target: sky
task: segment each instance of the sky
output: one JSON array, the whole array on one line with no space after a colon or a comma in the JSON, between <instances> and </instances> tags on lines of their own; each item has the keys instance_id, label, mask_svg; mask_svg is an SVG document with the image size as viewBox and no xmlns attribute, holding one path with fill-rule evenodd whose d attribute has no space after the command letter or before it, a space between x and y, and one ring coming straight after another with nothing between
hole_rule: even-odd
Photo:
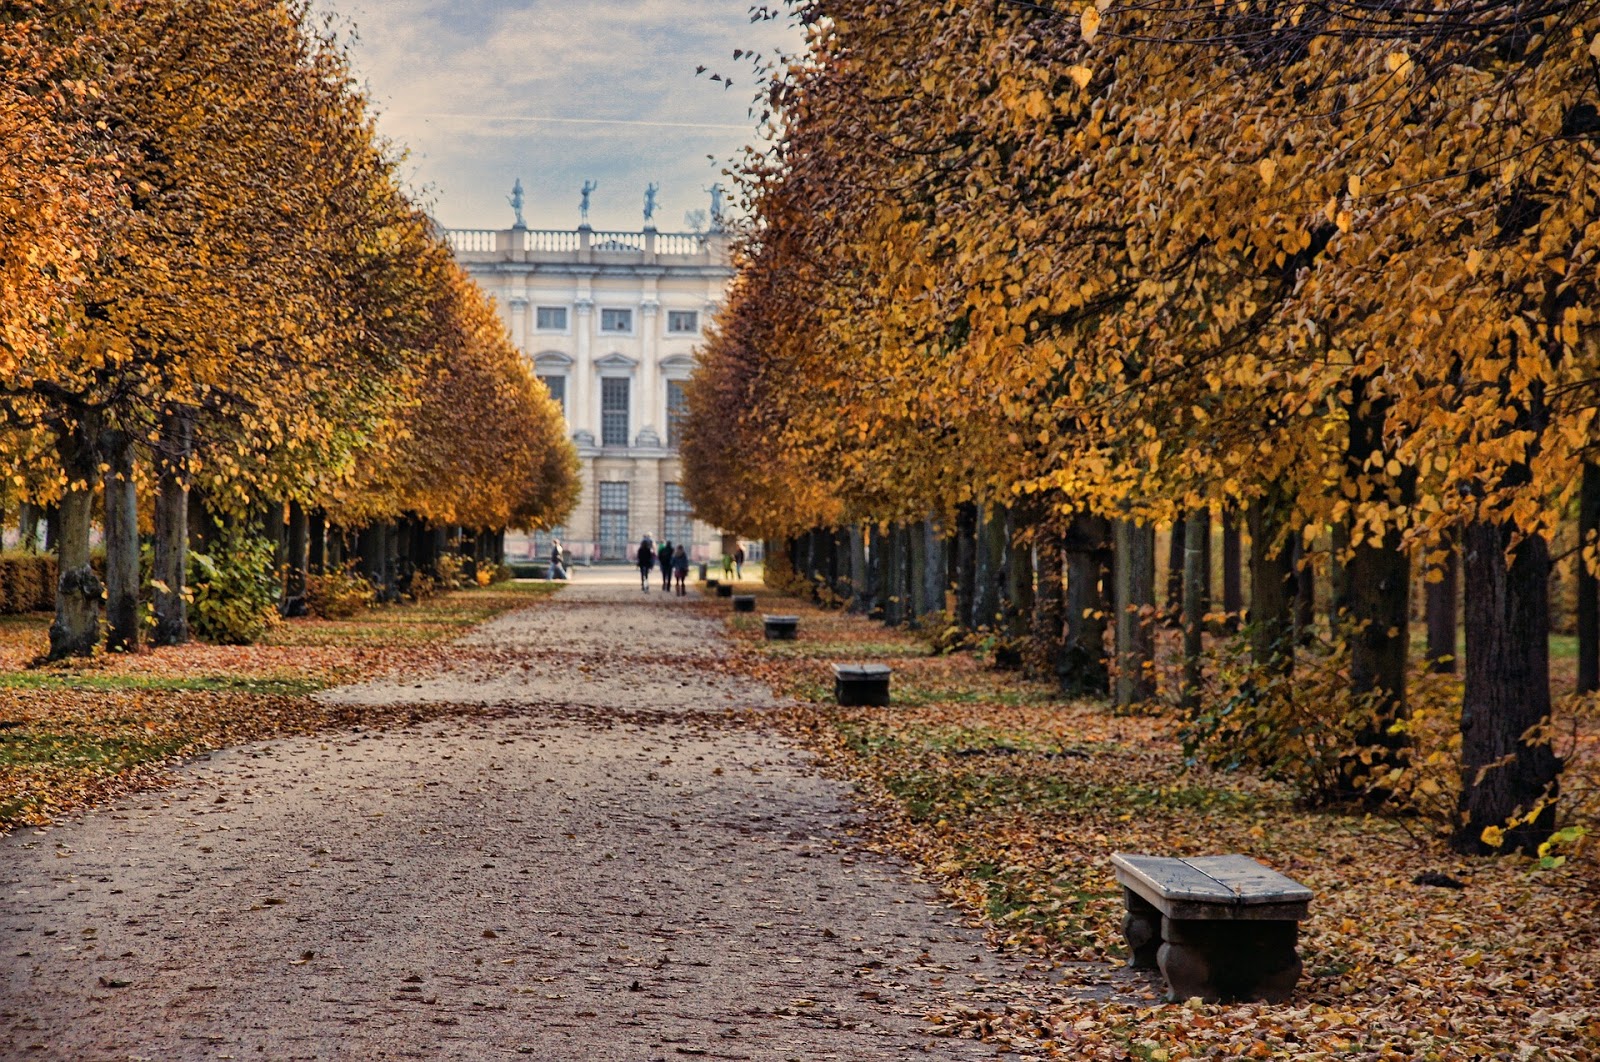
<instances>
[{"instance_id":1,"label":"sky","mask_svg":"<svg viewBox=\"0 0 1600 1062\"><path fill-rule=\"evenodd\" d=\"M529 228L573 229L579 224L580 189L587 179L598 184L591 198L590 222L596 229L639 230L647 184L660 184L654 223L661 231L685 231L687 211L709 211L711 187L740 147L757 139L757 124L750 112L757 84L749 59L733 60L735 49L771 56L799 48L800 32L784 20L751 23L748 0L318 0L354 34L352 59L378 110L380 132L409 151L401 173L440 223L449 228L505 228L515 220L508 198L518 178L524 189L523 215ZM732 87L709 80L714 73L732 78Z\"/></svg>"}]
</instances>

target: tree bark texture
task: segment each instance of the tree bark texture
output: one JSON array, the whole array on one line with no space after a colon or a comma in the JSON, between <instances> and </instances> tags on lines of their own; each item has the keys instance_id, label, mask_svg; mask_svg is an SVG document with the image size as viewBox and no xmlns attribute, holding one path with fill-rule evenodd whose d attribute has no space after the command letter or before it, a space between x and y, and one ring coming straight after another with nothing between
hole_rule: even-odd
<instances>
[{"instance_id":1,"label":"tree bark texture","mask_svg":"<svg viewBox=\"0 0 1600 1062\"><path fill-rule=\"evenodd\" d=\"M1186 565L1186 518L1181 516L1170 526L1164 599L1164 621L1176 625L1180 623L1184 613L1183 609Z\"/></svg>"},{"instance_id":2,"label":"tree bark texture","mask_svg":"<svg viewBox=\"0 0 1600 1062\"><path fill-rule=\"evenodd\" d=\"M1584 693L1600 690L1600 579L1585 561L1581 551L1577 566L1577 692ZM1579 518L1580 546L1600 548L1600 464L1586 462L1583 467L1580 491Z\"/></svg>"},{"instance_id":3,"label":"tree bark texture","mask_svg":"<svg viewBox=\"0 0 1600 1062\"><path fill-rule=\"evenodd\" d=\"M185 585L190 532L189 458L192 452L192 427L189 418L177 410L163 410L155 461L157 477L155 502L152 577L156 584L153 589L153 608L155 624L151 639L158 645L185 644L189 639Z\"/></svg>"},{"instance_id":4,"label":"tree bark texture","mask_svg":"<svg viewBox=\"0 0 1600 1062\"><path fill-rule=\"evenodd\" d=\"M957 622L962 628L969 628L974 612L974 603L976 595L977 564L978 510L973 503L963 503L957 509L956 576Z\"/></svg>"},{"instance_id":5,"label":"tree bark texture","mask_svg":"<svg viewBox=\"0 0 1600 1062\"><path fill-rule=\"evenodd\" d=\"M102 434L102 456L106 468L103 479L107 633L106 649L116 652L135 652L139 643L139 549L137 503L134 473L135 458L132 437L122 431L108 430Z\"/></svg>"},{"instance_id":6,"label":"tree bark texture","mask_svg":"<svg viewBox=\"0 0 1600 1062\"><path fill-rule=\"evenodd\" d=\"M1189 514L1185 522L1183 562L1181 568L1182 590L1183 679L1179 706L1190 712L1196 711L1201 704L1202 686L1204 620L1208 595L1205 588L1210 568L1206 562L1209 551L1209 513L1202 510Z\"/></svg>"},{"instance_id":7,"label":"tree bark texture","mask_svg":"<svg viewBox=\"0 0 1600 1062\"><path fill-rule=\"evenodd\" d=\"M860 524L854 524L846 529L849 540L850 576L849 611L858 614L869 614L873 608L870 592L870 581L867 575L866 544L866 536Z\"/></svg>"},{"instance_id":8,"label":"tree bark texture","mask_svg":"<svg viewBox=\"0 0 1600 1062\"><path fill-rule=\"evenodd\" d=\"M1112 560L1111 526L1104 518L1079 515L1071 520L1062 540L1067 566L1064 650L1057 662L1057 679L1062 691L1069 695L1107 695L1110 691L1106 644L1110 607L1106 591Z\"/></svg>"},{"instance_id":9,"label":"tree bark texture","mask_svg":"<svg viewBox=\"0 0 1600 1062\"><path fill-rule=\"evenodd\" d=\"M1272 501L1258 500L1249 507L1247 519L1252 542L1250 560L1252 592L1248 620L1253 661L1259 666L1282 675L1291 674L1293 665L1293 608L1296 585L1292 546L1287 539L1283 522Z\"/></svg>"},{"instance_id":10,"label":"tree bark texture","mask_svg":"<svg viewBox=\"0 0 1600 1062\"><path fill-rule=\"evenodd\" d=\"M1151 700L1155 694L1154 654L1155 556L1155 528L1128 520L1115 522L1115 594L1117 669L1115 688L1117 707L1130 707Z\"/></svg>"},{"instance_id":11,"label":"tree bark texture","mask_svg":"<svg viewBox=\"0 0 1600 1062\"><path fill-rule=\"evenodd\" d=\"M1226 615L1225 626L1230 630L1237 630L1244 607L1244 599L1242 581L1242 552L1238 516L1236 512L1226 510L1222 513L1221 548L1223 609Z\"/></svg>"},{"instance_id":12,"label":"tree bark texture","mask_svg":"<svg viewBox=\"0 0 1600 1062\"><path fill-rule=\"evenodd\" d=\"M1549 546L1541 535L1527 535L1513 545L1516 533L1510 525L1480 521L1468 525L1462 534L1466 642L1461 751L1462 766L1461 823L1453 843L1458 852L1487 853L1493 849L1481 839L1486 827L1504 828L1506 848L1531 852L1549 836L1555 817L1559 762L1546 736L1529 732L1549 724L1551 708L1548 668L1549 604L1548 600ZM1532 822L1512 822L1532 814Z\"/></svg>"},{"instance_id":13,"label":"tree bark texture","mask_svg":"<svg viewBox=\"0 0 1600 1062\"><path fill-rule=\"evenodd\" d=\"M49 659L92 655L100 640L100 614L103 588L90 565L91 514L95 484L98 478L100 422L97 413L81 413L78 422L59 436L58 461L68 485L58 509L56 544L59 576L57 586L55 619L49 631Z\"/></svg>"},{"instance_id":14,"label":"tree bark texture","mask_svg":"<svg viewBox=\"0 0 1600 1062\"><path fill-rule=\"evenodd\" d=\"M923 578L923 595L927 611L943 616L946 609L946 576L948 565L946 554L946 541L940 532L936 519L931 514L922 524L925 559Z\"/></svg>"},{"instance_id":15,"label":"tree bark texture","mask_svg":"<svg viewBox=\"0 0 1600 1062\"><path fill-rule=\"evenodd\" d=\"M41 520L41 509L32 503L24 502L19 507L19 548L25 552L38 553L41 545L39 532Z\"/></svg>"},{"instance_id":16,"label":"tree bark texture","mask_svg":"<svg viewBox=\"0 0 1600 1062\"><path fill-rule=\"evenodd\" d=\"M307 569L309 573L321 575L327 572L327 523L325 510L319 508L311 511L308 517L308 526Z\"/></svg>"},{"instance_id":17,"label":"tree bark texture","mask_svg":"<svg viewBox=\"0 0 1600 1062\"><path fill-rule=\"evenodd\" d=\"M289 502L287 538L287 584L282 606L286 614L294 610L303 608L307 574L310 569L310 518L304 507L297 501Z\"/></svg>"},{"instance_id":18,"label":"tree bark texture","mask_svg":"<svg viewBox=\"0 0 1600 1062\"><path fill-rule=\"evenodd\" d=\"M1346 572L1348 600L1346 611L1350 649L1350 688L1353 698L1366 702L1372 717L1354 736L1358 750L1379 750L1370 765L1357 756L1346 756L1341 765L1341 788L1347 798L1371 791L1371 781L1365 779L1375 765L1400 766L1404 759L1405 737L1390 732L1393 723L1406 715L1406 676L1410 645L1409 628L1410 559L1397 530L1390 529L1379 541L1369 537L1352 549ZM1380 797L1386 794L1381 789L1372 795Z\"/></svg>"},{"instance_id":19,"label":"tree bark texture","mask_svg":"<svg viewBox=\"0 0 1600 1062\"><path fill-rule=\"evenodd\" d=\"M1033 636L1041 646L1046 659L1055 661L1063 649L1065 628L1064 609L1065 584L1061 535L1055 521L1046 521L1037 526L1035 533L1034 556L1036 588L1033 615Z\"/></svg>"}]
</instances>

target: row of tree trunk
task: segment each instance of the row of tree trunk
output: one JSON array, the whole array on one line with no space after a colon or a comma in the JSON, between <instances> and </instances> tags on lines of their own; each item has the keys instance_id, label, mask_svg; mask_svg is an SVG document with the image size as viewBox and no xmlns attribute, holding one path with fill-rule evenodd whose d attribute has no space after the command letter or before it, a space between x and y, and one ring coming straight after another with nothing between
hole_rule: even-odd
<instances>
[{"instance_id":1,"label":"row of tree trunk","mask_svg":"<svg viewBox=\"0 0 1600 1062\"><path fill-rule=\"evenodd\" d=\"M997 505L963 504L949 526L935 518L810 531L787 542L788 563L817 596L894 626L933 621L993 638L998 664L1021 662L1025 642L1067 695L1102 695L1128 707L1156 696L1156 629L1163 621L1180 626L1183 666L1177 701L1192 711L1201 704L1204 637L1209 619L1215 629L1244 623L1253 659L1267 680L1292 680L1296 652L1315 626L1315 582L1298 529L1287 525L1288 500L1268 496L1239 514L1191 513L1172 529L1164 610L1156 602L1156 528L1147 524L1085 515L1048 520ZM1559 764L1548 741L1533 738L1550 720L1548 545L1540 536L1516 536L1509 525L1485 521L1466 526L1458 550L1445 551L1427 593L1428 664L1439 670L1455 670L1458 580L1464 583L1465 617L1461 824L1455 842L1462 851L1484 852L1483 828L1503 827L1510 847L1531 851L1552 831ZM1412 560L1396 532L1348 546L1337 540L1328 611L1349 643L1349 691L1375 710L1357 745L1377 752L1377 762L1404 765L1406 748L1396 721L1406 716ZM1591 576L1580 591L1580 627L1593 644L1600 644L1600 597ZM1221 524L1222 608L1220 618L1211 612L1211 539L1216 522ZM1346 795L1371 797L1370 762L1350 757ZM1585 479L1586 536L1600 528L1600 475L1591 494ZM1249 609L1244 611L1241 522L1249 534ZM1584 659L1600 672L1600 652Z\"/></svg>"},{"instance_id":2,"label":"row of tree trunk","mask_svg":"<svg viewBox=\"0 0 1600 1062\"><path fill-rule=\"evenodd\" d=\"M140 643L141 574L134 436L108 425L96 410L82 410L74 423L58 427L57 456L68 487L57 506L47 512L26 504L19 509L19 534L24 547L54 549L60 562L55 619L50 629L50 659L91 655L102 642L111 651L135 651ZM445 551L470 555L472 568L504 563L504 531L435 528L412 516L357 529L331 527L324 513L291 502L268 506L261 515L259 530L276 543L276 569L283 574L286 612L303 606L307 575L352 562L378 587L382 597L393 600L408 592L416 571L433 572ZM154 622L150 641L159 646L189 641L186 578L189 548L208 543L217 524L190 488L189 473L194 447L193 419L180 408L163 409L158 442L151 448L157 483L151 506L151 606ZM89 563L97 493L100 497L106 558L104 585Z\"/></svg>"}]
</instances>

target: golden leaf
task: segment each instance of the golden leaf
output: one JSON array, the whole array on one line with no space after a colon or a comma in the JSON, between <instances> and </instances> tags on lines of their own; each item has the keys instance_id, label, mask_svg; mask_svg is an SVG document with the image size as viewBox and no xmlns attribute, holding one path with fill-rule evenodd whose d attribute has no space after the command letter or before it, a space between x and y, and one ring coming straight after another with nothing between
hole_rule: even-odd
<instances>
[{"instance_id":1,"label":"golden leaf","mask_svg":"<svg viewBox=\"0 0 1600 1062\"><path fill-rule=\"evenodd\" d=\"M1258 166L1258 169L1264 185L1268 187L1272 185L1276 173L1277 165L1273 159L1262 159Z\"/></svg>"},{"instance_id":2,"label":"golden leaf","mask_svg":"<svg viewBox=\"0 0 1600 1062\"><path fill-rule=\"evenodd\" d=\"M1085 89L1092 78L1092 70L1087 66L1079 64L1069 67L1066 72L1068 77L1081 89Z\"/></svg>"},{"instance_id":3,"label":"golden leaf","mask_svg":"<svg viewBox=\"0 0 1600 1062\"><path fill-rule=\"evenodd\" d=\"M1100 27L1101 17L1099 10L1093 6L1088 6L1083 12L1081 18L1081 37L1087 43L1093 41Z\"/></svg>"}]
</instances>

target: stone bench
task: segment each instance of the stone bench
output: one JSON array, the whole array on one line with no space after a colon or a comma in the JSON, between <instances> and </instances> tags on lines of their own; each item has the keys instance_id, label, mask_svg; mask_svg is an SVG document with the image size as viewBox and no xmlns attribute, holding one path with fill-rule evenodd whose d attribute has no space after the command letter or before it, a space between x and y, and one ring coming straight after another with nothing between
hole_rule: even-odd
<instances>
[{"instance_id":1,"label":"stone bench","mask_svg":"<svg viewBox=\"0 0 1600 1062\"><path fill-rule=\"evenodd\" d=\"M842 706L887 706L890 702L889 686L891 670L887 665L867 664L834 664L836 703Z\"/></svg>"},{"instance_id":2,"label":"stone bench","mask_svg":"<svg viewBox=\"0 0 1600 1062\"><path fill-rule=\"evenodd\" d=\"M754 595L733 595L732 602L733 611L739 613L752 613L755 611L756 599Z\"/></svg>"},{"instance_id":3,"label":"stone bench","mask_svg":"<svg viewBox=\"0 0 1600 1062\"><path fill-rule=\"evenodd\" d=\"M717 583L715 585L718 597L727 598L732 598L734 587L730 584Z\"/></svg>"},{"instance_id":4,"label":"stone bench","mask_svg":"<svg viewBox=\"0 0 1600 1062\"><path fill-rule=\"evenodd\" d=\"M763 619L765 640L796 640L798 623L798 617L790 615L765 615Z\"/></svg>"},{"instance_id":5,"label":"stone bench","mask_svg":"<svg viewBox=\"0 0 1600 1062\"><path fill-rule=\"evenodd\" d=\"M1313 893L1306 887L1243 855L1176 858L1115 853L1111 859L1128 905L1122 928L1131 953L1130 966L1161 971L1174 1002L1197 996L1208 1003L1226 1000L1261 1000L1274 1003L1287 1001L1303 970L1297 950L1299 922L1306 918Z\"/></svg>"}]
</instances>

